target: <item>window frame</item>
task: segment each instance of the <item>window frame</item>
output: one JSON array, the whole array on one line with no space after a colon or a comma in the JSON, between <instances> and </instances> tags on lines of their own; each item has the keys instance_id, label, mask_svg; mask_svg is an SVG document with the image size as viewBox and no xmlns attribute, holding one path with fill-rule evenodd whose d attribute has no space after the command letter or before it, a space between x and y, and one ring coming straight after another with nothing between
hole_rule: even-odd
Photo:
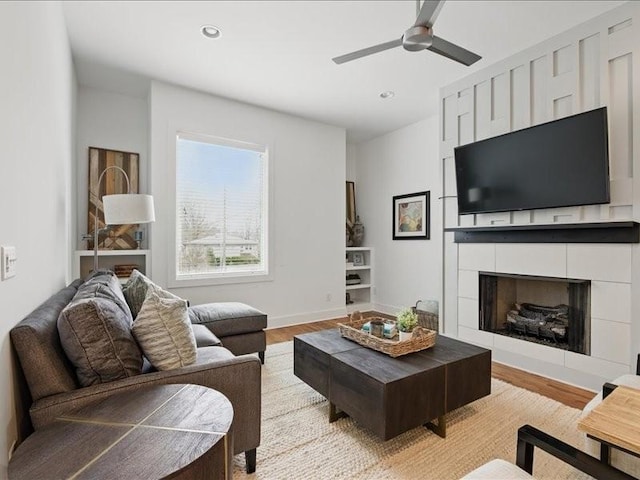
<instances>
[{"instance_id":1,"label":"window frame","mask_svg":"<svg viewBox=\"0 0 640 480\"><path fill-rule=\"evenodd\" d=\"M170 188L170 213L168 217L169 222L168 281L168 286L174 288L229 284L264 282L273 280L273 223L272 219L273 191L273 142L267 141L251 141L228 138L197 132L192 129L177 129L170 129L169 136L170 181L174 183ZM263 253L265 257L264 270L257 272L232 272L178 275L178 260L177 239L178 235L177 200L178 195L177 174L177 150L179 138L188 140L256 151L264 154L263 193L262 204L264 249Z\"/></svg>"}]
</instances>

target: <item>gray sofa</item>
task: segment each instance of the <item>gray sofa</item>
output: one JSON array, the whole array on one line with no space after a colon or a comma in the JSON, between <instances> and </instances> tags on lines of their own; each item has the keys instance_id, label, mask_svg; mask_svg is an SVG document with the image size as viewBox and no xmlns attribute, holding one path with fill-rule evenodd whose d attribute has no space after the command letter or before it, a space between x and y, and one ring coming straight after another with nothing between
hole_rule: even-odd
<instances>
[{"instance_id":1,"label":"gray sofa","mask_svg":"<svg viewBox=\"0 0 640 480\"><path fill-rule=\"evenodd\" d=\"M83 281L77 280L72 284L56 293L25 318L11 330L10 335L21 370L16 377L24 379L28 388L27 397L17 408L18 413L28 410L33 428L40 429L65 412L99 400L116 392L132 391L143 386L178 383L198 384L218 390L228 397L234 407L233 438L235 455L245 451L247 473L255 472L256 450L260 443L261 391L261 367L259 359L250 355L235 356L233 352L242 352L260 345L259 333L233 330L233 322L225 322L221 310L211 306L191 307L190 317L207 327L193 325L198 346L196 364L172 370L154 371L148 365L139 375L84 387L80 386L73 367L62 348L57 328L58 315L73 298ZM217 339L208 331L218 331L224 345L226 337L231 338L232 351L219 345ZM242 335L248 335L247 345L242 342ZM213 316L207 319L207 312ZM258 325L258 318L252 322Z\"/></svg>"}]
</instances>

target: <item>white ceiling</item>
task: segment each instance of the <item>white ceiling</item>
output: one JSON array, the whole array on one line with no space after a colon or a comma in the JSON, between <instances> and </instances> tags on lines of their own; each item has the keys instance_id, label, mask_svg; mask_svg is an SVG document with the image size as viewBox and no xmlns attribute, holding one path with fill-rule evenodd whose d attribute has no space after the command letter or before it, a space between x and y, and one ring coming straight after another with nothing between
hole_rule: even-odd
<instances>
[{"instance_id":1,"label":"white ceiling","mask_svg":"<svg viewBox=\"0 0 640 480\"><path fill-rule=\"evenodd\" d=\"M450 0L444 5L433 29L437 35L478 53L484 58L471 67L466 67L427 51L408 52L398 48L341 65L335 65L330 58L397 38L415 21L415 1L323 1L166 1L64 2L64 10L80 83L126 93L142 94L145 82L140 78L154 78L346 128L349 141L355 143L393 130L438 113L438 88L626 2L589 0L583 1L470 1ZM202 24L214 24L222 29L222 37L216 40L205 39L198 30ZM395 98L381 100L377 94L387 90L395 90Z\"/></svg>"}]
</instances>

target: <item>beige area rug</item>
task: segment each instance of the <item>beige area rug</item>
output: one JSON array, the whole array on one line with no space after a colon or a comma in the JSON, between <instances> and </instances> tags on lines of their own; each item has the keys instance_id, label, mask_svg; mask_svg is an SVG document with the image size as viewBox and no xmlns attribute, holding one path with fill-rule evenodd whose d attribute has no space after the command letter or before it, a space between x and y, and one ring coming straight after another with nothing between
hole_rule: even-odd
<instances>
[{"instance_id":1,"label":"beige area rug","mask_svg":"<svg viewBox=\"0 0 640 480\"><path fill-rule=\"evenodd\" d=\"M493 379L491 395L447 415L447 436L445 440L425 428L419 427L386 442L380 440L349 418L344 418L330 424L328 420L328 401L293 375L292 341L269 346L266 353L266 363L263 368L262 439L257 452L257 469L255 474L247 475L244 471L244 455L235 456L234 479L457 479L491 459L499 458L515 462L516 434L518 427L528 423L573 445L581 446L582 438L576 427L579 411L547 398ZM537 449L535 453L534 474L537 478L559 479L588 477Z\"/></svg>"}]
</instances>

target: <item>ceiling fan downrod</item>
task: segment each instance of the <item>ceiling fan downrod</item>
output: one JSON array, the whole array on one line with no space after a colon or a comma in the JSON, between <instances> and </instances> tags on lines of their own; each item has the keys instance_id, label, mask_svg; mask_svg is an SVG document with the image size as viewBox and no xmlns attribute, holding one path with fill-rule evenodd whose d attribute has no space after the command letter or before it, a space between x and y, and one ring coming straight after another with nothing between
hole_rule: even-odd
<instances>
[{"instance_id":1,"label":"ceiling fan downrod","mask_svg":"<svg viewBox=\"0 0 640 480\"><path fill-rule=\"evenodd\" d=\"M418 51L426 49L432 45L433 41L433 32L432 28L423 26L414 26L406 30L402 38L402 44L404 49L408 51Z\"/></svg>"}]
</instances>

